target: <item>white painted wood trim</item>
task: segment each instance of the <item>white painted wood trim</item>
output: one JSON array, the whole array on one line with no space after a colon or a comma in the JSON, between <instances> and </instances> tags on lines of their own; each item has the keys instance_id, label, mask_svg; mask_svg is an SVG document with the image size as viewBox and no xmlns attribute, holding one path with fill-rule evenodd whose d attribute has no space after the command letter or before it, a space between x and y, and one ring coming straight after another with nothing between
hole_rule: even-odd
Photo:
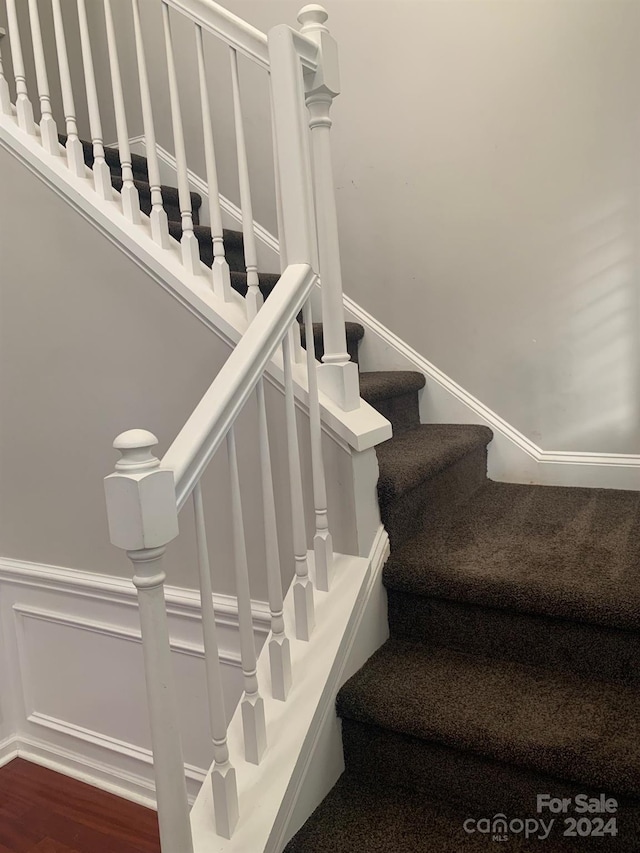
<instances>
[{"instance_id":1,"label":"white painted wood trim","mask_svg":"<svg viewBox=\"0 0 640 853\"><path fill-rule=\"evenodd\" d=\"M216 36L227 44L245 55L267 71L270 67L267 46L267 36L259 30L211 0L167 0L168 4L188 18ZM315 72L318 66L318 48L311 40L297 31L293 31L295 47L305 68Z\"/></svg>"},{"instance_id":2,"label":"white painted wood trim","mask_svg":"<svg viewBox=\"0 0 640 853\"><path fill-rule=\"evenodd\" d=\"M132 581L128 578L116 577L74 569L0 557L0 583L9 583L81 596L137 608L137 594ZM200 622L200 595L198 591L166 585L164 590L168 614ZM235 597L215 592L213 598L216 617L216 624L234 629L238 629L238 611ZM255 634L266 637L270 630L270 612L268 602L252 600L252 612ZM239 658L231 656L227 662L233 665L239 665ZM193 653L198 655L202 651L201 647L193 646Z\"/></svg>"},{"instance_id":3,"label":"white painted wood trim","mask_svg":"<svg viewBox=\"0 0 640 853\"><path fill-rule=\"evenodd\" d=\"M337 555L334 583L330 592L316 592L317 624L311 643L294 638L294 602L291 588L285 600L285 619L291 636L293 677L292 689L286 704L265 696L265 704L270 735L270 745L259 768L242 761L237 766L241 819L233 838L228 840L215 835L210 785L203 785L191 812L194 853L279 853L290 834L290 821L303 786L311 775L312 792L305 791L304 817L308 817L310 810L335 782L343 768L340 732L335 711L335 696L344 678L351 674L350 666L354 661L354 648L360 641L361 620L367 609L373 589L380 586L381 570L388 553L388 536L380 526L368 559ZM374 617L377 629L366 638L375 647L357 650L364 661L384 640L389 629L377 610ZM332 753L331 769L315 776L315 761L327 747ZM241 719L238 710L229 727L229 745L241 742ZM258 674L268 678L268 651L265 647L258 662ZM258 772L270 780L268 791L257 785ZM324 730L331 723L328 741ZM313 764L314 774L307 774Z\"/></svg>"},{"instance_id":4,"label":"white painted wood trim","mask_svg":"<svg viewBox=\"0 0 640 853\"><path fill-rule=\"evenodd\" d=\"M425 374L430 399L428 408L426 394L422 394L421 414L423 422L464 422L485 424L494 431L494 439L489 448L489 474L493 479L520 482L533 482L542 484L636 489L640 487L640 455L544 450L472 395L402 340L349 297L344 296L345 306L350 318L366 327L365 346L370 349L369 358L375 363L366 365L368 369L382 369L379 362L385 358L388 370L390 360L396 369L412 369ZM364 358L366 364L367 354L365 349Z\"/></svg>"},{"instance_id":5,"label":"white painted wood trim","mask_svg":"<svg viewBox=\"0 0 640 853\"><path fill-rule=\"evenodd\" d=\"M115 654L124 684L139 676L140 652L127 653L126 643L141 644L135 588L129 579L4 558L0 560L0 597L3 655L3 691L0 711L6 723L4 733L14 730L0 742L0 766L19 756L155 809L155 795L151 751L141 738L140 722L145 712L139 705L119 711L108 703L109 683L97 688L100 699L76 718L76 707L83 708L83 689L94 690L100 683L100 674ZM195 685L204 661L199 593L176 587L166 588L173 664L184 685ZM221 631L220 660L224 669L225 689L240 693L241 661L239 652L236 598L214 593L217 622ZM71 674L64 689L71 695L60 704L58 692L41 679L44 653L56 660L59 630L66 649L72 649L73 673L80 672L76 667L92 664L97 673L88 689ZM263 646L270 629L270 612L267 602L251 601L256 645ZM187 761L185 771L190 802L194 801L207 771ZM209 744L205 701L195 716L188 712L194 726L195 743ZM88 660L82 648L99 649L99 658ZM129 712L135 710L137 722L130 722ZM192 747L192 757L203 754ZM72 695L77 683L78 697Z\"/></svg>"},{"instance_id":6,"label":"white painted wood trim","mask_svg":"<svg viewBox=\"0 0 640 853\"><path fill-rule=\"evenodd\" d=\"M384 526L380 525L375 536L368 559L370 571L360 605L354 616L354 622L334 676L319 708L312 739L306 754L300 761L294 785L289 793L287 806L282 813L272 851L280 851L304 823L333 787L344 770L344 758L341 725L336 712L335 699L339 689L389 637L386 592L382 584L382 570L390 554L389 538Z\"/></svg>"},{"instance_id":7,"label":"white painted wood trim","mask_svg":"<svg viewBox=\"0 0 640 853\"><path fill-rule=\"evenodd\" d=\"M12 735L0 741L0 768L18 756L18 752L15 735Z\"/></svg>"}]
</instances>

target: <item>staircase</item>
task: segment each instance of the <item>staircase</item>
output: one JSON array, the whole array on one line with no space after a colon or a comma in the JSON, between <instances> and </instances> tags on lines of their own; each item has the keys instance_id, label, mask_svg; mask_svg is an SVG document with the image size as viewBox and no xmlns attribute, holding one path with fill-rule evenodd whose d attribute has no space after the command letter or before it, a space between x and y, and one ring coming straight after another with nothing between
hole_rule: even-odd
<instances>
[{"instance_id":1,"label":"staircase","mask_svg":"<svg viewBox=\"0 0 640 853\"><path fill-rule=\"evenodd\" d=\"M359 849L377 853L482 849L494 835L507 835L512 850L547 841L543 849L580 850L595 840L562 835L582 816L571 807L564 813L538 812L536 795L614 797L616 812L587 814L580 831L601 832L606 849L633 852L640 848L640 495L636 492L496 483L487 479L486 460L492 431L483 426L420 424L417 396L426 383L422 374L406 371L360 372L361 396L393 423L394 437L378 446L380 512L391 541L392 555L384 570L391 638L339 692L338 711L342 724L346 771L335 788L285 850L289 853L338 853ZM224 230L232 287L245 296L247 287L241 232ZM499 815L531 821L528 830L484 833L474 827L485 817L500 831ZM137 157L133 166L143 210L151 204L144 157ZM177 189L162 187L171 235L180 240L180 221L171 202ZM350 356L356 362L364 327L348 322L346 332ZM202 262L212 266L210 229L196 223ZM115 189L121 184L117 149L106 149ZM259 273L262 294L267 299L279 276ZM314 324L315 358L323 357L322 324ZM203 199L194 192L192 199L194 221ZM91 147L83 143L89 166Z\"/></svg>"},{"instance_id":2,"label":"staircase","mask_svg":"<svg viewBox=\"0 0 640 853\"><path fill-rule=\"evenodd\" d=\"M334 788L287 846L286 853L458 851L499 841L514 849L583 850L595 845L627 853L640 850L640 493L497 483L486 477L491 430L477 425L421 424L418 402L426 377L411 371L359 372L359 395L393 425L393 438L377 445L379 510L392 547L385 570L390 638L344 685L338 694L346 770ZM243 232L222 227L219 207L210 226L199 224L203 198L189 189L184 150L178 159L178 187L160 185L156 154L147 159L128 151L122 86L113 85L116 110L120 109L119 147L104 147L95 122L92 142L79 140L67 91L66 133L52 136L43 50L36 45L43 148L58 158L57 139L80 179L88 166L108 203L111 188L99 184L107 175L133 228L141 212L149 216L154 240L164 251L180 242L186 281L202 263L213 269L213 292L232 304L226 285L246 299L249 325L229 361L161 462L151 454L154 435L132 430L115 440L123 458L107 489L113 541L127 551L135 565L143 622L153 733L163 852L230 850L246 822L257 819L251 808L239 814L234 765L241 738L228 738L219 674L212 663L207 673L215 757L212 772L213 805L200 803L197 821L190 826L175 715L165 695L169 656L161 593L163 574L149 572L177 531L177 513L193 494L203 610L212 596L200 478L217 447L228 438L236 547L241 555L244 533L233 424L248 396L256 390L261 421L260 458L264 496L272 623L270 672L274 697L284 704L292 683L283 609L300 639L313 648L314 590L328 593L333 555L328 525L320 430L331 402L319 403L315 360L327 395L345 419L359 406L354 371L364 327L343 321L340 274L322 276L323 323L311 322L312 293L318 281L310 260L329 270L337 255L333 202L320 203L331 169L314 176L319 244L313 244L304 145L292 146L294 164L280 186L283 273L257 271L250 196L243 192ZM316 166L327 152L319 132L331 125L321 107L334 96L331 60L323 67L322 47L327 45L326 14L313 5L301 17L307 37L280 27L273 37L274 68L270 66L265 37L211 2L172 0L163 4L169 73L174 75L168 6L212 33L232 46L232 67L239 43L275 76L281 142L291 127L301 132L300 65L317 75L308 89ZM277 544L266 521L275 517L263 382L267 364L282 346L296 570L292 596L283 595ZM313 458L315 578L308 571L301 482L293 382L298 333L308 362L307 396ZM269 760L263 702L257 684L270 666L256 661L249 617L240 617L245 691L238 729L244 731L245 765ZM146 529L145 511L135 536L127 526L139 505L131 502L131 488L147 480L156 491L153 509L169 532ZM15 52L17 107L3 94L3 113L35 136L19 52ZM204 614L207 661L217 661L214 610ZM246 554L238 569L238 610L250 607ZM149 92L140 76L147 142L153 138ZM273 786L269 775L243 784L256 797ZM178 98L173 90L177 154L183 145ZM19 42L15 0L9 0L14 51ZM144 68L140 21L136 19L137 57ZM209 173L210 204L217 204L217 178ZM595 798L590 811L579 812L580 795ZM235 407L231 418L222 398L227 389ZM249 176L239 147L240 182ZM205 124L208 164L215 160ZM207 832L195 832L204 812ZM207 99L203 63L199 83ZM118 54L109 43L113 72ZM239 105L235 117L242 137Z\"/></svg>"}]
</instances>

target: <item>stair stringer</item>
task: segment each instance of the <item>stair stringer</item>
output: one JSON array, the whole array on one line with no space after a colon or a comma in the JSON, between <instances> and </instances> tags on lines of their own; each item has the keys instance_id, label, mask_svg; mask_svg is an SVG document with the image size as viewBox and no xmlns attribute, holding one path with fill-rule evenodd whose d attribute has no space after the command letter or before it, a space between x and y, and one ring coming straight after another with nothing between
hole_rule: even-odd
<instances>
[{"instance_id":1,"label":"stair stringer","mask_svg":"<svg viewBox=\"0 0 640 853\"><path fill-rule=\"evenodd\" d=\"M235 758L241 819L230 841L216 835L210 773L206 778L191 811L191 822L195 853L279 853L334 785L344 769L341 728L335 709L336 695L341 686L387 640L386 594L382 585L382 568L389 554L388 536L381 525L367 558L336 555L334 581L329 593L316 592L316 626L311 643L291 639L293 687L285 704L273 699L266 689L264 699L270 734L267 752L259 766ZM242 755L242 713L238 707L228 728L228 742L232 756ZM268 685L269 681L268 639L258 661L258 680ZM292 591L285 598L284 612L288 635L295 638ZM313 553L309 551L308 559L313 565Z\"/></svg>"}]
</instances>

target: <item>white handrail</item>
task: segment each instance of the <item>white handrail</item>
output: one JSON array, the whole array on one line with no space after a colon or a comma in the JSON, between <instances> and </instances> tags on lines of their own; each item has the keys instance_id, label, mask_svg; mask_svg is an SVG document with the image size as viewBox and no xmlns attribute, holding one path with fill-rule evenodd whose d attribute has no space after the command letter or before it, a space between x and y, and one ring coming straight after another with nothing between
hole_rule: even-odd
<instances>
[{"instance_id":1,"label":"white handrail","mask_svg":"<svg viewBox=\"0 0 640 853\"><path fill-rule=\"evenodd\" d=\"M182 507L261 377L269 360L280 345L315 284L317 277L308 264L293 264L286 269L267 301L231 354L162 459L162 467L174 470L178 511Z\"/></svg>"},{"instance_id":2,"label":"white handrail","mask_svg":"<svg viewBox=\"0 0 640 853\"><path fill-rule=\"evenodd\" d=\"M216 35L223 41L266 69L270 68L267 35L212 0L165 0L169 5L203 28ZM295 46L304 67L315 72L318 66L318 47L313 41L300 33L294 32Z\"/></svg>"}]
</instances>

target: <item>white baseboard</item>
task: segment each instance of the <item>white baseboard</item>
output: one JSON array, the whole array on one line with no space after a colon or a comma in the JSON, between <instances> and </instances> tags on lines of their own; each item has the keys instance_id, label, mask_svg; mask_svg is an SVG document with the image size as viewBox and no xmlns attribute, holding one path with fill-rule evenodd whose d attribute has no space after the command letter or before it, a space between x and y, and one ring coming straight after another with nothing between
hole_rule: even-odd
<instances>
[{"instance_id":1,"label":"white baseboard","mask_svg":"<svg viewBox=\"0 0 640 853\"><path fill-rule=\"evenodd\" d=\"M0 767L5 765L18 756L18 753L15 735L12 735L0 741Z\"/></svg>"},{"instance_id":2,"label":"white baseboard","mask_svg":"<svg viewBox=\"0 0 640 853\"><path fill-rule=\"evenodd\" d=\"M129 579L9 559L0 559L0 614L3 684L0 696L0 716L4 731L13 731L0 742L0 765L20 756L152 808L155 801L140 632L135 589ZM175 676L181 716L187 785L190 799L193 803L210 763L211 744L208 723L199 593L189 590L167 586L166 599ZM214 599L225 697L229 715L233 712L242 691L237 605L233 597L215 594ZM269 604L256 600L252 604L256 645L260 648L270 630Z\"/></svg>"}]
</instances>

